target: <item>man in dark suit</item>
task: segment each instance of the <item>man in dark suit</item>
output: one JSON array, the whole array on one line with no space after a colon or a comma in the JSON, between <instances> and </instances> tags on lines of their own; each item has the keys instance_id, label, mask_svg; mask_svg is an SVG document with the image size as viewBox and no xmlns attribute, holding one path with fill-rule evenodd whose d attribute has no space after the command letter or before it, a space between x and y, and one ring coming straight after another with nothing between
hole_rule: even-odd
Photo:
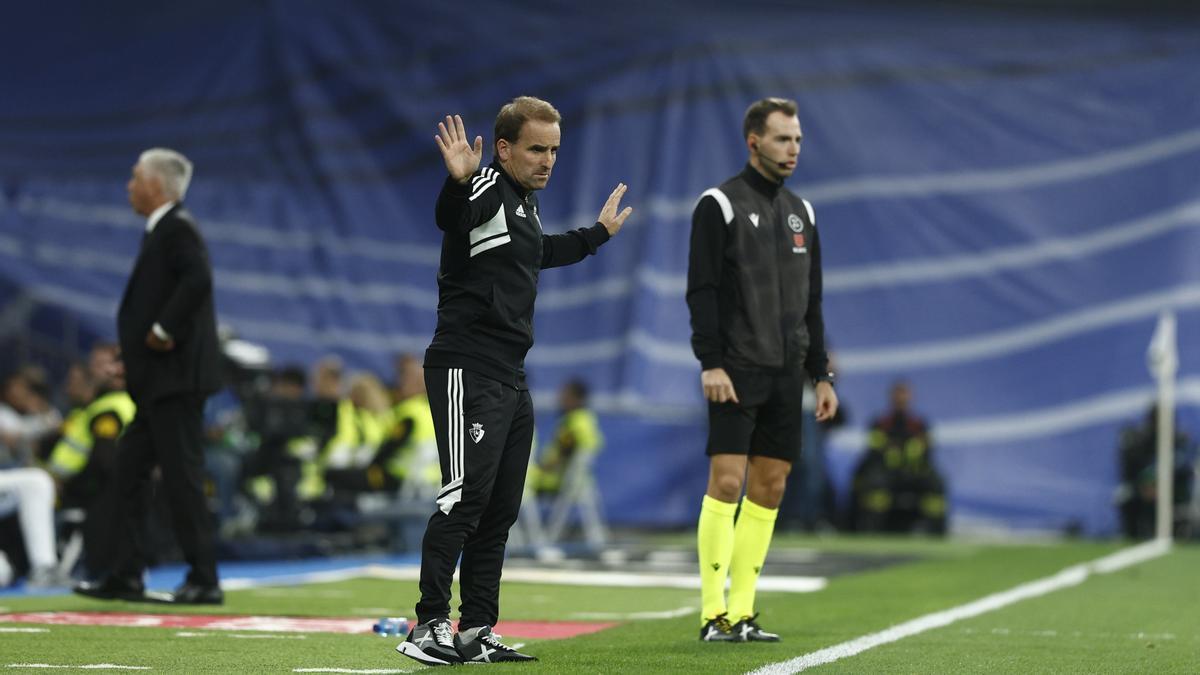
<instances>
[{"instance_id":1,"label":"man in dark suit","mask_svg":"<svg viewBox=\"0 0 1200 675\"><path fill-rule=\"evenodd\" d=\"M203 491L202 411L206 397L219 388L219 347L216 331L211 269L207 251L194 220L181 203L192 174L192 163L173 149L153 148L141 154L126 188L134 211L147 217L146 233L118 311L118 332L128 391L137 406L136 416L120 438L114 488L116 509L112 519L114 539L119 551L115 565L101 581L78 585L75 592L97 598L144 599L143 580L147 553L138 523L146 508L150 474L155 466L160 467L163 489L170 507L172 527L191 571L172 596L174 603L219 604L223 602L215 561L213 526Z\"/></svg>"}]
</instances>

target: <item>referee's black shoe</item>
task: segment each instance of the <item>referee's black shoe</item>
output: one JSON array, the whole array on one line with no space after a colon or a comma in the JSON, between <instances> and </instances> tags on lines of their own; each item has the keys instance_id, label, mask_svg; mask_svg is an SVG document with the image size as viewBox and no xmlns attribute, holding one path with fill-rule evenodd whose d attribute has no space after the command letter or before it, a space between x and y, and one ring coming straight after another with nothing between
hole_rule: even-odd
<instances>
[{"instance_id":1,"label":"referee's black shoe","mask_svg":"<svg viewBox=\"0 0 1200 675\"><path fill-rule=\"evenodd\" d=\"M395 648L398 652L424 664L432 666L457 664L463 661L455 647L452 623L446 618L435 618L425 623L414 626L405 641Z\"/></svg>"},{"instance_id":2,"label":"referee's black shoe","mask_svg":"<svg viewBox=\"0 0 1200 675\"><path fill-rule=\"evenodd\" d=\"M700 640L706 642L734 642L738 641L733 633L731 624L729 622L726 614L724 612L707 621L700 631Z\"/></svg>"},{"instance_id":3,"label":"referee's black shoe","mask_svg":"<svg viewBox=\"0 0 1200 675\"><path fill-rule=\"evenodd\" d=\"M752 616L743 618L733 625L731 631L736 641L741 642L779 642L781 639L779 635L765 631L756 623L757 613Z\"/></svg>"},{"instance_id":4,"label":"referee's black shoe","mask_svg":"<svg viewBox=\"0 0 1200 675\"><path fill-rule=\"evenodd\" d=\"M524 654L500 642L500 636L493 633L490 626L482 626L461 631L454 638L455 646L464 663L485 663L537 661L536 657Z\"/></svg>"}]
</instances>

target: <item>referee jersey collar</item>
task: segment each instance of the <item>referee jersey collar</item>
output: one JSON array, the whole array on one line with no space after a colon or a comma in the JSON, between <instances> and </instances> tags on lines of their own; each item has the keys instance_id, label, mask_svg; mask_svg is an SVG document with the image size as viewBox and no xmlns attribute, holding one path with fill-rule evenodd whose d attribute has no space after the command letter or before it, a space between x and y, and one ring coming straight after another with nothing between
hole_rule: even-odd
<instances>
[{"instance_id":1,"label":"referee jersey collar","mask_svg":"<svg viewBox=\"0 0 1200 675\"><path fill-rule=\"evenodd\" d=\"M777 182L769 180L750 164L748 162L742 171L741 176L752 188L768 197L772 199L776 196L783 185L782 181Z\"/></svg>"}]
</instances>

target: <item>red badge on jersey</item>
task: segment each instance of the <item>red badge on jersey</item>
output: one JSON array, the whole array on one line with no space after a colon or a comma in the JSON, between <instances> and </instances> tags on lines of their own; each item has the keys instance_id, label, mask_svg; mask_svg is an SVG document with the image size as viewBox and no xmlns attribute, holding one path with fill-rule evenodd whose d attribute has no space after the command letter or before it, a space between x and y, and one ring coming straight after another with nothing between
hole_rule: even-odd
<instances>
[{"instance_id":1,"label":"red badge on jersey","mask_svg":"<svg viewBox=\"0 0 1200 675\"><path fill-rule=\"evenodd\" d=\"M796 233L793 235L794 241L794 246L796 247L803 248L805 245L805 238L803 234Z\"/></svg>"}]
</instances>

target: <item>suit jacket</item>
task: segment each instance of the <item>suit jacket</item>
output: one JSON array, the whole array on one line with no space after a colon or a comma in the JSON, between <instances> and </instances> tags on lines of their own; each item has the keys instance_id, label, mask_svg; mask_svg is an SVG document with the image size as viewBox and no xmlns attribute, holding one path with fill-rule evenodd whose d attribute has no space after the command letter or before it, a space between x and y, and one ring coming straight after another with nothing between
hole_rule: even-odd
<instances>
[{"instance_id":1,"label":"suit jacket","mask_svg":"<svg viewBox=\"0 0 1200 675\"><path fill-rule=\"evenodd\" d=\"M140 406L170 394L210 394L220 387L220 359L213 298L211 265L205 244L190 213L180 203L167 212L145 238L123 295L117 318L119 341L126 372L127 390ZM174 350L156 353L145 345L146 336L156 321L175 341Z\"/></svg>"}]
</instances>

